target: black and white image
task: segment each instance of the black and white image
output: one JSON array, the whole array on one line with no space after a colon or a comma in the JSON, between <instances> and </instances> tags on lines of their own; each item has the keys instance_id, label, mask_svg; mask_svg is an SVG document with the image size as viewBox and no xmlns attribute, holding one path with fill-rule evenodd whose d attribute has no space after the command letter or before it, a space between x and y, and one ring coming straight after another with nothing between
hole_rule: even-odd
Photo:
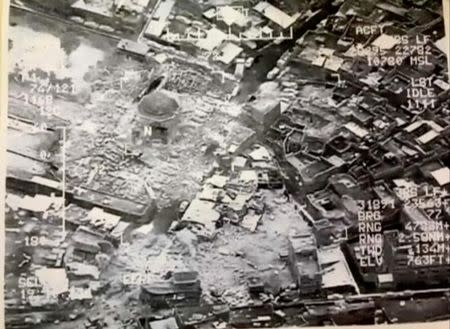
<instances>
[{"instance_id":1,"label":"black and white image","mask_svg":"<svg viewBox=\"0 0 450 329\"><path fill-rule=\"evenodd\" d=\"M5 224L5 329L211 329L334 326L437 322L450 321L450 22L450 0L11 0L9 5L8 40L8 91Z\"/></svg>"}]
</instances>

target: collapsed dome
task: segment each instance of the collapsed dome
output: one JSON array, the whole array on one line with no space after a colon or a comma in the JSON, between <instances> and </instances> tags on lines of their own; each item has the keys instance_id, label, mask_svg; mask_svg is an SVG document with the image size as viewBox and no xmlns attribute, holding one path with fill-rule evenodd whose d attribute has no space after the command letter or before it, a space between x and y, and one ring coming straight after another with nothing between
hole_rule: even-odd
<instances>
[{"instance_id":1,"label":"collapsed dome","mask_svg":"<svg viewBox=\"0 0 450 329\"><path fill-rule=\"evenodd\" d=\"M159 91L154 91L149 94L143 97L138 106L138 111L141 116L153 120L162 121L167 120L175 116L179 108L179 104L176 100L164 93Z\"/></svg>"}]
</instances>

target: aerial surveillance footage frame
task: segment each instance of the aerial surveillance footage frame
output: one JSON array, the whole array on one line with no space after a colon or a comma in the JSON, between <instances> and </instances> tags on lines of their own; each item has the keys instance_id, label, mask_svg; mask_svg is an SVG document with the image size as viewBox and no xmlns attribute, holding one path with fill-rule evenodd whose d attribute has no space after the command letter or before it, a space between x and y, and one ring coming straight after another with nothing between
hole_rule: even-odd
<instances>
[{"instance_id":1,"label":"aerial surveillance footage frame","mask_svg":"<svg viewBox=\"0 0 450 329\"><path fill-rule=\"evenodd\" d=\"M450 328L450 0L7 0L0 2L0 134L1 294L0 329L204 329L317 327Z\"/></svg>"}]
</instances>

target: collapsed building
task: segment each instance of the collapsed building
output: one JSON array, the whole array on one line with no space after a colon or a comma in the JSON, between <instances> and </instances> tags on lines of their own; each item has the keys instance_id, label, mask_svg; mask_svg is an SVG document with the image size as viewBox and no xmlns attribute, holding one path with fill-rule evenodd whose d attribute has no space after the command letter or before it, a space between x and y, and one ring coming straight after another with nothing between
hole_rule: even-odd
<instances>
[{"instance_id":1,"label":"collapsed building","mask_svg":"<svg viewBox=\"0 0 450 329\"><path fill-rule=\"evenodd\" d=\"M153 282L152 284L144 285L141 288L140 300L144 303L156 308L161 307L173 307L177 305L195 305L199 304L202 291L197 272L176 272L172 274L171 279L167 281Z\"/></svg>"},{"instance_id":2,"label":"collapsed building","mask_svg":"<svg viewBox=\"0 0 450 329\"><path fill-rule=\"evenodd\" d=\"M301 295L314 295L321 292L322 281L321 270L319 266L317 252L317 245L314 237L310 235L295 235L289 238L289 251L288 260L291 270L299 289Z\"/></svg>"}]
</instances>

